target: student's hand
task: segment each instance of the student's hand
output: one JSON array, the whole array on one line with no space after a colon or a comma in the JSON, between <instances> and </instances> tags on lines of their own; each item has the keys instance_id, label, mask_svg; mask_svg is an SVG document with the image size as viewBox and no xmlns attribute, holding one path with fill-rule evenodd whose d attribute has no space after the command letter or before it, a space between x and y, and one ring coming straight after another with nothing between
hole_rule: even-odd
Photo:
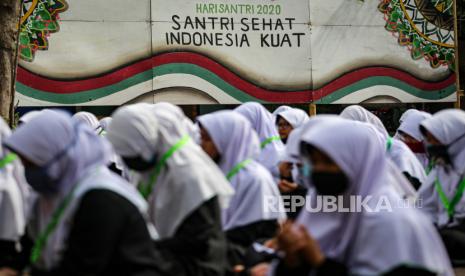
<instances>
[{"instance_id":1,"label":"student's hand","mask_svg":"<svg viewBox=\"0 0 465 276\"><path fill-rule=\"evenodd\" d=\"M300 255L300 251L302 251L305 246L303 238L299 234L294 228L294 224L290 221L288 221L282 225L281 233L278 235L277 240L278 250L285 252L285 261L288 266L299 266L301 258Z\"/></svg>"},{"instance_id":2,"label":"student's hand","mask_svg":"<svg viewBox=\"0 0 465 276\"><path fill-rule=\"evenodd\" d=\"M250 275L253 276L265 276L268 274L270 267L271 266L267 263L261 263L255 266L250 269Z\"/></svg>"},{"instance_id":3,"label":"student's hand","mask_svg":"<svg viewBox=\"0 0 465 276\"><path fill-rule=\"evenodd\" d=\"M292 182L286 181L288 180L281 179L278 186L280 191L284 193L292 192L298 188L298 184Z\"/></svg>"},{"instance_id":4,"label":"student's hand","mask_svg":"<svg viewBox=\"0 0 465 276\"><path fill-rule=\"evenodd\" d=\"M302 252L305 259L312 267L318 267L324 263L325 259L325 257L319 246L317 241L309 234L307 230L303 225L299 225L298 227L300 234L303 238L305 241L305 246Z\"/></svg>"},{"instance_id":5,"label":"student's hand","mask_svg":"<svg viewBox=\"0 0 465 276\"><path fill-rule=\"evenodd\" d=\"M235 265L233 268L234 275L235 274L239 274L244 272L245 268L243 265Z\"/></svg>"},{"instance_id":6,"label":"student's hand","mask_svg":"<svg viewBox=\"0 0 465 276\"><path fill-rule=\"evenodd\" d=\"M317 267L323 263L325 258L319 247L317 242L309 235L305 227L301 225L297 225L287 221L283 226L282 231L278 237L278 248L286 253L285 261L290 266L296 266L300 264L303 260L313 267Z\"/></svg>"},{"instance_id":7,"label":"student's hand","mask_svg":"<svg viewBox=\"0 0 465 276\"><path fill-rule=\"evenodd\" d=\"M279 167L280 175L286 177L291 177L292 175L292 163L286 162L281 162L279 165Z\"/></svg>"},{"instance_id":8,"label":"student's hand","mask_svg":"<svg viewBox=\"0 0 465 276\"><path fill-rule=\"evenodd\" d=\"M270 239L266 241L263 245L266 247L273 249L275 249L276 251L277 247L277 239L275 238L271 239Z\"/></svg>"},{"instance_id":9,"label":"student's hand","mask_svg":"<svg viewBox=\"0 0 465 276\"><path fill-rule=\"evenodd\" d=\"M0 276L19 276L19 273L15 270L8 268L0 268Z\"/></svg>"}]
</instances>

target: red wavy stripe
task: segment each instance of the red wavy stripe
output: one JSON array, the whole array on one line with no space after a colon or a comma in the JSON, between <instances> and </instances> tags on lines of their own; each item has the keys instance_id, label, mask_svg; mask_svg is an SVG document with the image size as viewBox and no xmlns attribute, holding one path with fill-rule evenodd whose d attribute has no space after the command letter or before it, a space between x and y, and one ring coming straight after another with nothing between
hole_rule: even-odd
<instances>
[{"instance_id":1,"label":"red wavy stripe","mask_svg":"<svg viewBox=\"0 0 465 276\"><path fill-rule=\"evenodd\" d=\"M369 67L356 70L346 74L318 89L313 90L287 91L270 90L259 87L256 85L243 79L225 67L213 60L205 56L199 54L187 52L175 52L158 55L153 57L127 66L123 68L102 76L84 80L68 81L56 80L48 79L30 72L23 68L19 67L17 80L23 84L32 88L43 91L60 94L68 94L97 89L115 84L137 74L144 72L158 66L173 63L188 63L197 65L214 73L228 83L233 86L259 99L265 99L268 101L288 101L290 97L304 101L310 101L319 98L329 95L333 92L369 77L379 76L390 77L404 82L419 89L426 91L434 91L446 88L455 83L455 75L451 75L444 80L437 82L429 82L418 79L407 73L396 69L384 67Z\"/></svg>"}]
</instances>

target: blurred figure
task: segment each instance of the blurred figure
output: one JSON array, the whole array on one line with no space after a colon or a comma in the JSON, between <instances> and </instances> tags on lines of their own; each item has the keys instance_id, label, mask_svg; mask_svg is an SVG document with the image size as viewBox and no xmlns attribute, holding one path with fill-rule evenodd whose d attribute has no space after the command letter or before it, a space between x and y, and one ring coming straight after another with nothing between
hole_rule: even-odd
<instances>
[{"instance_id":1,"label":"blurred figure","mask_svg":"<svg viewBox=\"0 0 465 276\"><path fill-rule=\"evenodd\" d=\"M305 182L302 173L302 161L300 157L300 146L302 133L305 132L321 123L328 122L334 120L342 120L338 115L319 115L308 119L307 122L298 128L292 131L289 137L284 156L280 164L280 172L281 178L279 184L280 193L284 196L288 196L289 203L295 201L305 199L308 187ZM287 214L288 218L295 220L304 206L300 206L294 210L290 210ZM298 197L295 199L292 197Z\"/></svg>"},{"instance_id":2,"label":"blurred figure","mask_svg":"<svg viewBox=\"0 0 465 276\"><path fill-rule=\"evenodd\" d=\"M361 106L353 105L344 109L340 115L343 118L368 123L375 127L378 132L377 134L384 142L387 154L394 163L409 180L414 188L418 190L421 185L426 181L426 173L422 165L410 149L402 142L389 136L389 135L380 119L370 112Z\"/></svg>"},{"instance_id":3,"label":"blurred figure","mask_svg":"<svg viewBox=\"0 0 465 276\"><path fill-rule=\"evenodd\" d=\"M20 125L24 124L28 122L35 117L40 114L41 111L35 110L34 110L27 113L20 117L18 124Z\"/></svg>"},{"instance_id":4,"label":"blurred figure","mask_svg":"<svg viewBox=\"0 0 465 276\"><path fill-rule=\"evenodd\" d=\"M416 110L410 109L408 116L404 116L404 118L402 122L397 130L396 137L403 141L411 150L415 155L428 173L432 170L432 164L429 163L427 154L426 154L423 137L420 131L420 123L426 119L431 118L432 115L428 113Z\"/></svg>"},{"instance_id":5,"label":"blurred figure","mask_svg":"<svg viewBox=\"0 0 465 276\"><path fill-rule=\"evenodd\" d=\"M332 197L339 207L331 211L327 210L318 212L306 210L300 215L296 224L287 223L277 238L277 249L283 252L283 259L270 268L270 275L450 275L454 275L446 252L435 229L424 215L411 206L404 205L405 201L394 188L398 182L407 181L402 176L394 180L389 174L389 160L384 156L385 146L377 137L376 130L371 126L357 122L343 121L336 121L319 125L302 134L301 152L304 163L305 178L311 188L310 195L312 210L316 208L319 200ZM348 206L354 195L363 199L370 198L360 210L344 211L341 207ZM258 270L265 269L262 265Z\"/></svg>"},{"instance_id":6,"label":"blurred figure","mask_svg":"<svg viewBox=\"0 0 465 276\"><path fill-rule=\"evenodd\" d=\"M11 135L11 131L5 122L0 117L0 276L8 270L12 273L18 273L22 268L20 252L18 249L18 245L22 236L24 235L25 231L27 212L27 204L30 199L30 193L27 187L23 174L23 169L18 157L3 146L4 141Z\"/></svg>"},{"instance_id":7,"label":"blurred figure","mask_svg":"<svg viewBox=\"0 0 465 276\"><path fill-rule=\"evenodd\" d=\"M136 184L140 192L149 203L150 217L158 232L160 238L153 244L158 254L156 263L158 268L168 275L223 275L226 264L226 242L221 223L221 209L226 208L233 191L220 170L192 139L177 116L165 108L146 104L138 104L119 108L113 115L113 120L109 128L107 136L128 167L139 174Z\"/></svg>"},{"instance_id":8,"label":"blurred figure","mask_svg":"<svg viewBox=\"0 0 465 276\"><path fill-rule=\"evenodd\" d=\"M145 218L147 206L143 199L131 185L108 170L106 166L110 153L110 145L95 134L94 130L74 120L68 115L59 111L47 110L16 130L5 142L6 146L20 157L25 167L25 175L28 182L39 195L32 214L28 229L34 244L31 254L30 261L33 268L32 275L88 275L91 271L93 275L156 275L154 250L151 244L150 225Z\"/></svg>"},{"instance_id":9,"label":"blurred figure","mask_svg":"<svg viewBox=\"0 0 465 276\"><path fill-rule=\"evenodd\" d=\"M448 250L450 256L454 263L465 263L465 199L463 195L465 188L465 112L460 110L454 110L450 109L441 111L433 115L434 116L421 122L421 131L426 142L428 154L431 160L435 165L429 176L428 181L420 190L420 197L423 201L423 210L429 215L431 219L438 228Z\"/></svg>"},{"instance_id":10,"label":"blurred figure","mask_svg":"<svg viewBox=\"0 0 465 276\"><path fill-rule=\"evenodd\" d=\"M247 250L256 240L273 238L279 228L279 221L285 219L285 214L280 212L272 212L266 209L265 202L269 197L279 200L280 196L278 189L270 173L260 164L253 159L260 153L258 137L248 121L243 116L232 111L221 111L202 116L198 118L201 130L202 147L219 166L229 181L235 192L230 205L223 213L223 228L228 239L228 256L229 266L227 275L234 275L233 270L235 266L244 264L244 255ZM277 206L276 210L285 210L280 201Z\"/></svg>"},{"instance_id":11,"label":"blurred figure","mask_svg":"<svg viewBox=\"0 0 465 276\"><path fill-rule=\"evenodd\" d=\"M285 150L277 131L274 122L273 117L261 104L253 102L245 103L235 109L235 111L247 118L258 135L260 140L261 153L257 159L257 161L267 168L277 182L279 179L279 163Z\"/></svg>"},{"instance_id":12,"label":"blurred figure","mask_svg":"<svg viewBox=\"0 0 465 276\"><path fill-rule=\"evenodd\" d=\"M104 117L106 118L102 118L99 122L99 123L103 130L103 132L106 132L112 120L112 118L110 117Z\"/></svg>"},{"instance_id":13,"label":"blurred figure","mask_svg":"<svg viewBox=\"0 0 465 276\"><path fill-rule=\"evenodd\" d=\"M104 134L104 130L101 126L99 121L95 115L89 112L81 111L82 112L78 112L71 117L74 118L72 119L85 124L95 131L98 135L100 135Z\"/></svg>"},{"instance_id":14,"label":"blurred figure","mask_svg":"<svg viewBox=\"0 0 465 276\"><path fill-rule=\"evenodd\" d=\"M200 143L200 132L197 126L186 116L185 115L181 108L177 106L170 103L164 102L153 104L154 108L160 108L166 111L171 113L180 121L181 121L183 128L187 130L187 132L195 142Z\"/></svg>"}]
</instances>

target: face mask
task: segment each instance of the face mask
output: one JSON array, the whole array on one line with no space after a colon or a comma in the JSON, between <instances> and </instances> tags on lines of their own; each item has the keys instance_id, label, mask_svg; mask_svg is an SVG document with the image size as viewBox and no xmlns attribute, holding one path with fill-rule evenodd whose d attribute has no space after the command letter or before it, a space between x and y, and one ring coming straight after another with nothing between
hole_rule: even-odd
<instances>
[{"instance_id":1,"label":"face mask","mask_svg":"<svg viewBox=\"0 0 465 276\"><path fill-rule=\"evenodd\" d=\"M309 178L311 174L312 168L311 169L311 164L307 161L305 161L302 165L299 170L301 176L305 178Z\"/></svg>"},{"instance_id":2,"label":"face mask","mask_svg":"<svg viewBox=\"0 0 465 276\"><path fill-rule=\"evenodd\" d=\"M335 196L343 194L346 190L348 186L348 180L345 174L341 172L339 173L317 172L313 172L311 178L312 178L312 182L315 187L318 194L326 196L329 195Z\"/></svg>"},{"instance_id":3,"label":"face mask","mask_svg":"<svg viewBox=\"0 0 465 276\"><path fill-rule=\"evenodd\" d=\"M438 145L426 144L426 151L428 155L430 160L436 163L439 161L440 162L444 162L444 164L449 165L447 164L452 164L452 160L448 151L451 146L460 140L464 137L465 137L465 134L460 136L447 145Z\"/></svg>"},{"instance_id":4,"label":"face mask","mask_svg":"<svg viewBox=\"0 0 465 276\"><path fill-rule=\"evenodd\" d=\"M426 146L426 150L430 159L435 162L441 161L445 163L446 164L450 164L451 161L450 158L448 151L449 146L447 145L433 145L429 144L427 145Z\"/></svg>"},{"instance_id":5,"label":"face mask","mask_svg":"<svg viewBox=\"0 0 465 276\"><path fill-rule=\"evenodd\" d=\"M297 171L298 176L296 177L296 181L297 183L305 186L308 188L310 188L311 184L309 183L311 182L310 179L312 168L311 163L308 161L310 160L304 160L302 164L299 166L298 167L298 173Z\"/></svg>"},{"instance_id":6,"label":"face mask","mask_svg":"<svg viewBox=\"0 0 465 276\"><path fill-rule=\"evenodd\" d=\"M153 157L151 161L147 161L142 158L141 156L133 158L122 157L123 160L127 167L131 169L132 170L139 172L143 172L147 171L151 169L156 165L157 161L157 160L156 156Z\"/></svg>"},{"instance_id":7,"label":"face mask","mask_svg":"<svg viewBox=\"0 0 465 276\"><path fill-rule=\"evenodd\" d=\"M51 178L47 173L47 169L42 167L32 167L30 168L25 168L25 176L28 183L34 190L41 194L46 195L52 195L58 193L58 185L57 181Z\"/></svg>"},{"instance_id":8,"label":"face mask","mask_svg":"<svg viewBox=\"0 0 465 276\"><path fill-rule=\"evenodd\" d=\"M427 152L425 150L424 144L421 142L405 142L405 144L413 151L411 152L418 153L423 153Z\"/></svg>"}]
</instances>

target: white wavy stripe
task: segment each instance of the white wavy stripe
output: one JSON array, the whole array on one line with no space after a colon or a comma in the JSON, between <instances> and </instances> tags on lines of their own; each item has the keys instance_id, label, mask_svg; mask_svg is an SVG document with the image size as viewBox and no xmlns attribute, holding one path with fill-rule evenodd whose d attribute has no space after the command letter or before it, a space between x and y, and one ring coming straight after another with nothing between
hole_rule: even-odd
<instances>
[{"instance_id":1,"label":"white wavy stripe","mask_svg":"<svg viewBox=\"0 0 465 276\"><path fill-rule=\"evenodd\" d=\"M417 97L406 92L398 88L390 86L382 85L378 85L359 90L348 95L332 103L335 104L354 104L362 102L379 96L390 97L394 98L401 102L405 103L426 102L424 103L439 102L454 102L458 99L456 93L454 93L445 98L437 100L429 100Z\"/></svg>"},{"instance_id":2,"label":"white wavy stripe","mask_svg":"<svg viewBox=\"0 0 465 276\"><path fill-rule=\"evenodd\" d=\"M153 91L155 93L159 90L167 88L174 88L178 87L195 89L205 93L221 104L236 104L240 102L217 87L199 77L189 74L167 74L169 75L158 76L151 80L146 81L105 97L100 98L96 100L83 103L71 104L70 105L53 103L40 100L29 97L17 92L15 96L15 101L19 101L19 106L72 106L76 105L83 106L94 106L117 105L122 105L140 96ZM183 104L198 104L195 102L186 102Z\"/></svg>"}]
</instances>

